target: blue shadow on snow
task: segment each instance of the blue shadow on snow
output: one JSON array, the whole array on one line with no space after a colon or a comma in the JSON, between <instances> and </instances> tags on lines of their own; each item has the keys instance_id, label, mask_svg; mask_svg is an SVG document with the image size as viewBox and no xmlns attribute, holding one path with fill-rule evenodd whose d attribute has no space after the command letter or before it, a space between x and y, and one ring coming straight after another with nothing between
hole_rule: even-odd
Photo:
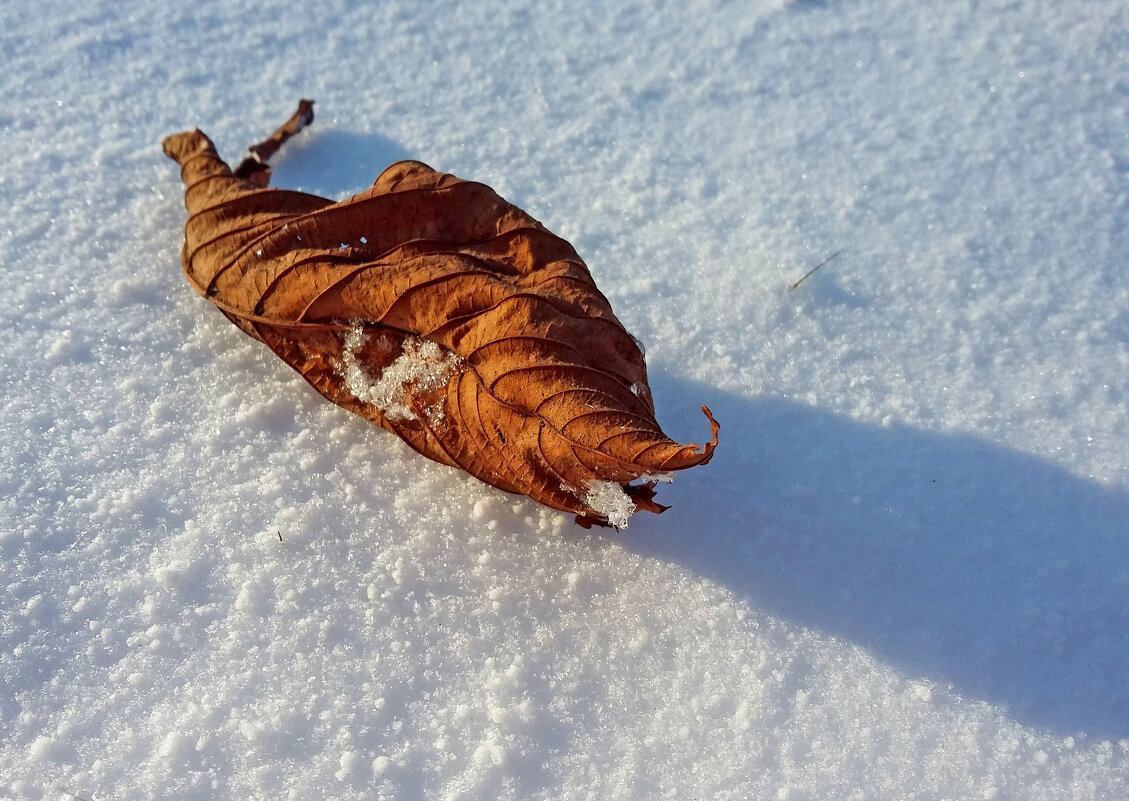
<instances>
[{"instance_id":1,"label":"blue shadow on snow","mask_svg":"<svg viewBox=\"0 0 1129 801\"><path fill-rule=\"evenodd\" d=\"M313 125L285 145L271 162L273 170L271 185L287 189L296 189L336 200L355 194L370 187L381 172L391 164L411 157L403 146L381 135L369 133L361 134L333 128L320 128L316 117Z\"/></svg>"},{"instance_id":2,"label":"blue shadow on snow","mask_svg":"<svg viewBox=\"0 0 1129 801\"><path fill-rule=\"evenodd\" d=\"M726 586L771 615L856 644L901 671L949 685L962 696L1001 705L1019 722L1057 733L1117 739L1129 734L1129 494L1079 477L1046 460L962 434L941 434L861 423L786 400L731 396L714 388L652 376L660 419L692 441L705 423L690 418L698 403L707 402L722 425L721 443L710 466L689 471L658 497L676 507L654 523L626 530L624 542L636 552L673 561Z\"/></svg>"}]
</instances>

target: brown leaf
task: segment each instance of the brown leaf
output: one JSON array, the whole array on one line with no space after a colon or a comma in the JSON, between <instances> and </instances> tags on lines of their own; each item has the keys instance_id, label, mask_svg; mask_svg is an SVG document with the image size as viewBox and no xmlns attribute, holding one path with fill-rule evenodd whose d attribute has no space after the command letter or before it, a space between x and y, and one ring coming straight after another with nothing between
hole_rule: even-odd
<instances>
[{"instance_id":1,"label":"brown leaf","mask_svg":"<svg viewBox=\"0 0 1129 801\"><path fill-rule=\"evenodd\" d=\"M282 143L312 120L312 102L304 100L297 113L233 172L199 129L166 138L163 151L180 164L189 216L181 262L189 282L245 333L262 341L328 399L393 432L430 459L461 468L492 485L577 514L579 522L624 526L633 510L663 511L653 499L653 482L672 472L708 462L716 445L718 425L704 406L713 438L704 446L676 444L663 433L655 420L643 356L634 338L622 327L573 247L484 185L434 171L418 161L398 162L384 171L369 190L338 203L301 192L267 188L266 160Z\"/></svg>"}]
</instances>

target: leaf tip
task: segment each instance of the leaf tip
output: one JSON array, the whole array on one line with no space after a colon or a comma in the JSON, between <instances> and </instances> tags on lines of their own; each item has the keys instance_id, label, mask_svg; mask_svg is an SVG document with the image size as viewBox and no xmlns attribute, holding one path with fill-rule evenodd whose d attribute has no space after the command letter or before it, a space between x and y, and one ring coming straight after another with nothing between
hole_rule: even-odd
<instances>
[{"instance_id":1,"label":"leaf tip","mask_svg":"<svg viewBox=\"0 0 1129 801\"><path fill-rule=\"evenodd\" d=\"M212 147L212 143L208 137L197 128L190 131L185 131L167 136L162 142L162 149L165 155L181 165L189 158Z\"/></svg>"},{"instance_id":2,"label":"leaf tip","mask_svg":"<svg viewBox=\"0 0 1129 801\"><path fill-rule=\"evenodd\" d=\"M714 451L718 444L718 437L720 428L720 424L713 416L710 409L706 405L702 405L701 410L708 419L710 423L711 437L711 441L701 448L705 456L704 460L699 464L706 464L712 457Z\"/></svg>"}]
</instances>

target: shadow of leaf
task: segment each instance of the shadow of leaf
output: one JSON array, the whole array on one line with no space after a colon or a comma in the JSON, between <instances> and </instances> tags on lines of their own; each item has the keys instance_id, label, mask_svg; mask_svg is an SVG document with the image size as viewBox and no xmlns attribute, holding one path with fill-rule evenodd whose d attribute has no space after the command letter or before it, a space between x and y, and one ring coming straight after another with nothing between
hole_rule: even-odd
<instances>
[{"instance_id":1,"label":"shadow of leaf","mask_svg":"<svg viewBox=\"0 0 1129 801\"><path fill-rule=\"evenodd\" d=\"M774 616L856 643L898 669L950 685L962 695L1004 706L1019 722L1064 734L1081 732L1115 740L1129 733L1129 493L1081 478L1044 459L966 435L929 433L904 426L876 427L785 400L724 395L715 389L651 376L662 423L676 437L693 428L696 403L706 400L723 426L721 444L710 467L683 475L661 498L675 508L652 524L625 532L629 548L678 563L723 584ZM673 421L663 412L677 409L686 415Z\"/></svg>"},{"instance_id":2,"label":"shadow of leaf","mask_svg":"<svg viewBox=\"0 0 1129 801\"><path fill-rule=\"evenodd\" d=\"M403 146L378 134L368 133L362 134L330 128L317 128L316 124L307 131L289 142L271 162L273 170L270 184L283 188L299 190L333 199L339 199L367 189L384 169L393 163L411 157Z\"/></svg>"}]
</instances>

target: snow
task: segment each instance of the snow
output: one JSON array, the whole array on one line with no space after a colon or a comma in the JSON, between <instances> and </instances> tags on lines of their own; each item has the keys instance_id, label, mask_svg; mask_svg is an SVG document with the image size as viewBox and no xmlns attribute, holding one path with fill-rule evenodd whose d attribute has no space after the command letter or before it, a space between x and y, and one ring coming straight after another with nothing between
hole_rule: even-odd
<instances>
[{"instance_id":1,"label":"snow","mask_svg":"<svg viewBox=\"0 0 1129 801\"><path fill-rule=\"evenodd\" d=\"M344 338L341 371L346 387L357 399L378 409L390 420L396 421L417 419L410 405L410 395L431 392L443 387L460 368L461 360L454 354L432 341L413 336L404 338L400 355L380 371L380 376L373 376L356 354L367 342L369 334L361 324L353 324ZM441 418L444 410L440 407L428 407L425 415L433 421Z\"/></svg>"},{"instance_id":2,"label":"snow","mask_svg":"<svg viewBox=\"0 0 1129 801\"><path fill-rule=\"evenodd\" d=\"M1123 799L1129 796L1129 274L1129 6L1108 2L834 0L410 3L174 3L13 1L0 7L3 103L0 109L0 325L6 336L0 371L0 798L887 799ZM274 158L274 184L340 198L366 188L389 162L410 157L491 186L575 244L626 327L645 344L658 420L679 441L702 441L702 402L723 425L714 461L658 488L665 515L634 515L630 531L584 530L562 515L423 459L388 434L332 405L190 290L179 271L184 192L160 139L199 126L235 161L309 96L318 119ZM790 293L787 287L836 251L842 252Z\"/></svg>"},{"instance_id":3,"label":"snow","mask_svg":"<svg viewBox=\"0 0 1129 801\"><path fill-rule=\"evenodd\" d=\"M635 510L634 501L630 498L621 485L615 482L598 480L593 482L587 487L583 497L583 502L590 508L607 519L608 523L617 528L626 528L630 517Z\"/></svg>"}]
</instances>

